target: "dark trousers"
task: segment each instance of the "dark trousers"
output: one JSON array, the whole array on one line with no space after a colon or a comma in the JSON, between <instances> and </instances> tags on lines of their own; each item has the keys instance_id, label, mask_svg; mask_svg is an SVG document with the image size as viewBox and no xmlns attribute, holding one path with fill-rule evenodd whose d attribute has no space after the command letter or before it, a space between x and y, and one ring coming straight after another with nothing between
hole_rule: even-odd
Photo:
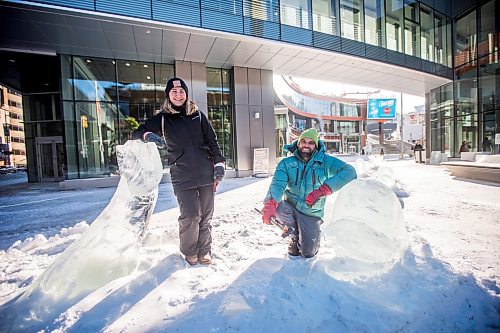
<instances>
[{"instance_id":1,"label":"dark trousers","mask_svg":"<svg viewBox=\"0 0 500 333\"><path fill-rule=\"evenodd\" d=\"M280 222L285 224L291 231L292 229L291 236L293 238L298 239L298 247L302 255L306 257L314 257L317 253L320 247L320 241L321 231L320 227L323 222L321 218L306 215L300 212L291 204L286 201L282 201L278 206L277 211L277 218Z\"/></svg>"},{"instance_id":2,"label":"dark trousers","mask_svg":"<svg viewBox=\"0 0 500 333\"><path fill-rule=\"evenodd\" d=\"M180 210L180 215L178 219L179 225L180 250L183 255L190 256L196 255L201 256L211 252L211 245L212 241L211 232L211 221L214 210L214 193L212 185L179 191L174 190L174 194L176 195Z\"/></svg>"}]
</instances>

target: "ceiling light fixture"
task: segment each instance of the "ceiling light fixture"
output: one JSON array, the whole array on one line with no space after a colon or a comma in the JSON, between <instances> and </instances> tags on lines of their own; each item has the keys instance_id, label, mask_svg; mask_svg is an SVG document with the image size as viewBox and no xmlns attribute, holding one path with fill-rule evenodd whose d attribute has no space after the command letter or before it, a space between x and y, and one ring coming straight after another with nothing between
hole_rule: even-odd
<instances>
[{"instance_id":1,"label":"ceiling light fixture","mask_svg":"<svg viewBox=\"0 0 500 333\"><path fill-rule=\"evenodd\" d=\"M148 65L146 64L143 65L144 68L148 68Z\"/></svg>"},{"instance_id":2,"label":"ceiling light fixture","mask_svg":"<svg viewBox=\"0 0 500 333\"><path fill-rule=\"evenodd\" d=\"M87 63L91 63L92 61L89 59L86 60Z\"/></svg>"},{"instance_id":3,"label":"ceiling light fixture","mask_svg":"<svg viewBox=\"0 0 500 333\"><path fill-rule=\"evenodd\" d=\"M128 67L130 67L130 63L126 63L124 64Z\"/></svg>"},{"instance_id":4,"label":"ceiling light fixture","mask_svg":"<svg viewBox=\"0 0 500 333\"><path fill-rule=\"evenodd\" d=\"M146 76L146 77L149 81L151 78L150 76Z\"/></svg>"}]
</instances>

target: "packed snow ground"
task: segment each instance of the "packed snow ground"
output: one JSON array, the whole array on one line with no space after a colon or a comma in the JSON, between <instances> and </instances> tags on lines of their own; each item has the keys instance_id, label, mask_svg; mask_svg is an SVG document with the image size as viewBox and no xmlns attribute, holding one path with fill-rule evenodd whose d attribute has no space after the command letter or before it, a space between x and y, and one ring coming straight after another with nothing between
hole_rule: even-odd
<instances>
[{"instance_id":1,"label":"packed snow ground","mask_svg":"<svg viewBox=\"0 0 500 333\"><path fill-rule=\"evenodd\" d=\"M85 297L75 304L64 304L61 315L44 324L46 331L63 332L285 332L491 332L500 330L499 248L500 228L500 187L494 184L453 178L440 166L421 165L408 160L382 163L393 169L404 197L403 221L410 240L410 247L389 271L373 275L351 277L344 270L353 268L336 261L326 238L316 258L291 260L285 255L287 242L274 227L262 224L260 217L252 208L260 206L271 179L266 179L216 196L216 210L213 222L213 265L207 266L188 266L178 251L178 208L154 214L140 254L137 269L131 274L113 281ZM44 269L89 227L83 222L48 239L42 235L14 243L7 251L0 252L0 305L0 319L7 303L25 290Z\"/></svg>"}]
</instances>

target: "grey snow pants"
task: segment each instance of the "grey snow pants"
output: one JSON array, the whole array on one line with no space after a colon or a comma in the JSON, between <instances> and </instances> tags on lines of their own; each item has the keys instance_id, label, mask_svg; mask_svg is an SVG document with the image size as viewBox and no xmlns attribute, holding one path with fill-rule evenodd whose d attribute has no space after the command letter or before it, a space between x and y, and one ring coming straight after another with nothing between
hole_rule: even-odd
<instances>
[{"instance_id":1,"label":"grey snow pants","mask_svg":"<svg viewBox=\"0 0 500 333\"><path fill-rule=\"evenodd\" d=\"M298 239L298 247L302 255L308 258L313 257L316 255L320 247L320 241L321 231L320 227L323 222L321 218L306 215L300 212L291 204L286 201L279 202L277 209L277 214L276 218L282 223L286 225L291 230L291 235L292 239Z\"/></svg>"},{"instance_id":2,"label":"grey snow pants","mask_svg":"<svg viewBox=\"0 0 500 333\"><path fill-rule=\"evenodd\" d=\"M211 245L212 241L211 230L212 229L211 222L214 210L214 193L212 185L179 191L174 189L180 211L180 215L178 219L179 225L180 251L186 256L192 256L196 255L200 257L211 252Z\"/></svg>"}]
</instances>

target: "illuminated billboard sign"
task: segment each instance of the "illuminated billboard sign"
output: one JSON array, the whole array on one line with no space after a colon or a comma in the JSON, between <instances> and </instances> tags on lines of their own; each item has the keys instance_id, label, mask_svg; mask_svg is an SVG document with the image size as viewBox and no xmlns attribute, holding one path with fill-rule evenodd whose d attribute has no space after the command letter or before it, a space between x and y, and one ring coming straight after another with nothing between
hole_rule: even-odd
<instances>
[{"instance_id":1,"label":"illuminated billboard sign","mask_svg":"<svg viewBox=\"0 0 500 333\"><path fill-rule=\"evenodd\" d=\"M368 99L367 115L367 119L394 119L396 116L396 98L385 98L383 99Z\"/></svg>"}]
</instances>

